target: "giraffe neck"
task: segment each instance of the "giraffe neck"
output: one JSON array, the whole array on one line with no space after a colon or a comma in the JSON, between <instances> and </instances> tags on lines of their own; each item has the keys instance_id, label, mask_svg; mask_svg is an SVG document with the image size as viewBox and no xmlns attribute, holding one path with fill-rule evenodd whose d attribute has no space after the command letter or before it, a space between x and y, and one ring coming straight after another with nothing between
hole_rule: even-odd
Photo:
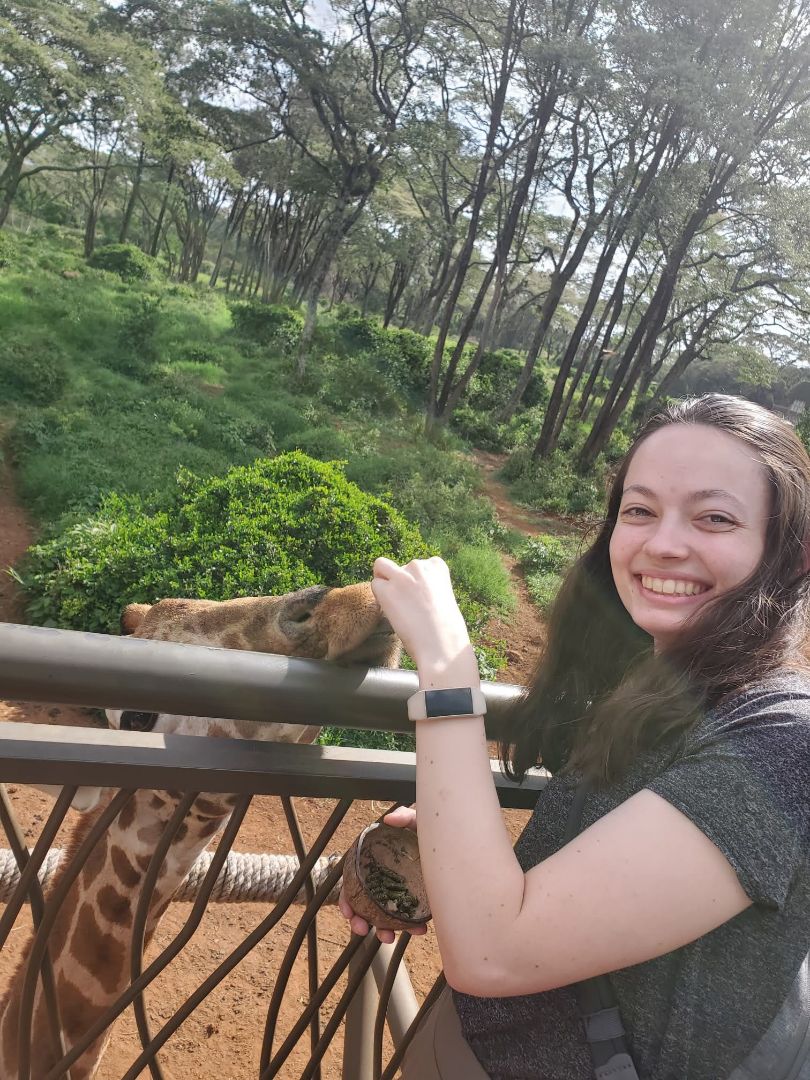
<instances>
[{"instance_id":1,"label":"giraffe neck","mask_svg":"<svg viewBox=\"0 0 810 1080\"><path fill-rule=\"evenodd\" d=\"M135 910L152 853L178 801L158 791L138 790L97 844L64 901L48 940L65 1046L69 1049L129 985L131 966L131 937ZM201 796L196 800L171 845L152 896L146 930L148 943L172 896L197 858L224 824L233 804L220 797ZM27 958L31 945L29 940L0 1006L0 1078L16 1080L18 1068L17 1040L21 998ZM45 1003L40 984L36 994L32 1024L31 1080L41 1080L58 1060L53 1049ZM109 1036L109 1030L90 1047L70 1069L71 1080L89 1080L94 1076ZM101 809L83 818L65 848L65 867L97 819Z\"/></svg>"}]
</instances>

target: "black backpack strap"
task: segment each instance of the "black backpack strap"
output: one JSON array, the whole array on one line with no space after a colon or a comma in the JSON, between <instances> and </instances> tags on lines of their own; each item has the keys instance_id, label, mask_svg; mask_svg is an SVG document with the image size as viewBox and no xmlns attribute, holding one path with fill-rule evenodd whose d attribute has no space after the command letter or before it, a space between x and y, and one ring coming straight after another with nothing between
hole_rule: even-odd
<instances>
[{"instance_id":1,"label":"black backpack strap","mask_svg":"<svg viewBox=\"0 0 810 1080\"><path fill-rule=\"evenodd\" d=\"M596 1080L639 1080L638 1074L629 1051L625 1031L613 989L607 976L603 975L577 983L574 988L592 1058ZM568 843L579 833L584 803L590 789L588 781L582 781L577 787L567 821L564 842Z\"/></svg>"}]
</instances>

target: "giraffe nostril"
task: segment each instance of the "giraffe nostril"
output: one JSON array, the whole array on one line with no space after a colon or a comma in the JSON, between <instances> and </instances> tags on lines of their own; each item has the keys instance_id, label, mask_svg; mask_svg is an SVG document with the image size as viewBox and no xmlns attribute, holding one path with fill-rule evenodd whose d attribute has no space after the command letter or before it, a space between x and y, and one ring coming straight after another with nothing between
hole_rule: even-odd
<instances>
[{"instance_id":1,"label":"giraffe nostril","mask_svg":"<svg viewBox=\"0 0 810 1080\"><path fill-rule=\"evenodd\" d=\"M121 713L120 726L121 730L146 732L153 729L159 714L157 713L130 711L125 711Z\"/></svg>"}]
</instances>

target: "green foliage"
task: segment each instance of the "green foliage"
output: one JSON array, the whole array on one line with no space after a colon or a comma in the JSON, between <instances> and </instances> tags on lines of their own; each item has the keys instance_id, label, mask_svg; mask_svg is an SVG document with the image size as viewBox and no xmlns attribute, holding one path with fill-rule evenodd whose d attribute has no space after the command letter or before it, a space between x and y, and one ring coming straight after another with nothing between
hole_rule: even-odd
<instances>
[{"instance_id":1,"label":"green foliage","mask_svg":"<svg viewBox=\"0 0 810 1080\"><path fill-rule=\"evenodd\" d=\"M390 372L385 373L377 366L374 358L365 353L339 356L328 352L317 360L317 376L318 380L317 399L329 408L343 414L352 413L370 417L376 415L392 416L400 412L402 407L390 378Z\"/></svg>"},{"instance_id":2,"label":"green foliage","mask_svg":"<svg viewBox=\"0 0 810 1080\"><path fill-rule=\"evenodd\" d=\"M259 301L238 301L229 305L235 332L239 335L266 346L272 345L285 352L291 352L298 346L303 328L303 315L297 310L281 305L265 304Z\"/></svg>"},{"instance_id":3,"label":"green foliage","mask_svg":"<svg viewBox=\"0 0 810 1080\"><path fill-rule=\"evenodd\" d=\"M455 547L446 541L441 546L449 566L455 587L476 603L505 613L514 611L515 599L509 575L498 553L492 546L465 544Z\"/></svg>"},{"instance_id":4,"label":"green foliage","mask_svg":"<svg viewBox=\"0 0 810 1080\"><path fill-rule=\"evenodd\" d=\"M14 241L8 232L0 230L0 269L10 266L15 262L17 255L17 247Z\"/></svg>"},{"instance_id":5,"label":"green foliage","mask_svg":"<svg viewBox=\"0 0 810 1080\"><path fill-rule=\"evenodd\" d=\"M795 429L797 434L804 445L806 450L810 453L810 406L806 405L799 417Z\"/></svg>"},{"instance_id":6,"label":"green foliage","mask_svg":"<svg viewBox=\"0 0 810 1080\"><path fill-rule=\"evenodd\" d=\"M527 538L518 553L518 561L525 573L540 574L558 574L566 571L578 556L581 543L577 537L543 534Z\"/></svg>"},{"instance_id":7,"label":"green foliage","mask_svg":"<svg viewBox=\"0 0 810 1080\"><path fill-rule=\"evenodd\" d=\"M285 451L294 450L300 450L315 458L324 461L345 461L349 453L349 442L341 432L326 426L304 428L280 441L280 449Z\"/></svg>"},{"instance_id":8,"label":"green foliage","mask_svg":"<svg viewBox=\"0 0 810 1080\"><path fill-rule=\"evenodd\" d=\"M413 752L415 751L415 736L407 733L402 734L393 732L327 727L322 730L317 740L318 745L325 746L355 747L368 749Z\"/></svg>"},{"instance_id":9,"label":"green foliage","mask_svg":"<svg viewBox=\"0 0 810 1080\"><path fill-rule=\"evenodd\" d=\"M391 390L413 394L422 397L428 389L433 343L431 339L412 331L394 328L384 328L376 320L356 315L352 315L335 323L336 351L342 355L364 354L386 381Z\"/></svg>"},{"instance_id":10,"label":"green foliage","mask_svg":"<svg viewBox=\"0 0 810 1080\"><path fill-rule=\"evenodd\" d=\"M343 585L369 578L374 558L384 555L403 562L430 553L418 532L387 504L358 490L336 466L320 463L300 453L291 453L202 480L182 472L172 496L156 508L131 497L107 496L98 513L79 522L29 552L22 573L29 600L29 615L35 623L110 633L116 629L122 607L130 602L153 602L163 596L226 599L241 595L275 595L317 584Z\"/></svg>"},{"instance_id":11,"label":"green foliage","mask_svg":"<svg viewBox=\"0 0 810 1080\"><path fill-rule=\"evenodd\" d=\"M96 248L88 260L88 265L94 268L118 274L125 282L140 281L149 281L159 274L156 261L133 244L111 244Z\"/></svg>"},{"instance_id":12,"label":"green foliage","mask_svg":"<svg viewBox=\"0 0 810 1080\"><path fill-rule=\"evenodd\" d=\"M519 500L542 511L566 515L590 514L595 515L602 512L604 500L604 485L600 477L588 475L582 477L574 468L569 455L559 448L549 459L534 460L528 447L519 447L510 457L503 470L504 477L511 482L513 495Z\"/></svg>"},{"instance_id":13,"label":"green foliage","mask_svg":"<svg viewBox=\"0 0 810 1080\"><path fill-rule=\"evenodd\" d=\"M518 555L519 564L524 571L527 589L532 600L543 615L547 615L553 604L565 574L581 552L582 542L578 537L543 534L527 539L520 549Z\"/></svg>"},{"instance_id":14,"label":"green foliage","mask_svg":"<svg viewBox=\"0 0 810 1080\"><path fill-rule=\"evenodd\" d=\"M531 599L543 615L548 615L555 600L563 579L561 575L553 573L533 573L526 576L526 586Z\"/></svg>"},{"instance_id":15,"label":"green foliage","mask_svg":"<svg viewBox=\"0 0 810 1080\"><path fill-rule=\"evenodd\" d=\"M13 334L0 340L0 401L16 400L41 405L49 404L61 398L69 381L68 367L64 351L46 335L27 340Z\"/></svg>"},{"instance_id":16,"label":"green foliage","mask_svg":"<svg viewBox=\"0 0 810 1080\"><path fill-rule=\"evenodd\" d=\"M123 319L118 337L118 348L108 355L107 363L112 369L132 377L144 379L149 378L159 357L157 337L164 299L158 295L141 295L136 297L134 305Z\"/></svg>"}]
</instances>

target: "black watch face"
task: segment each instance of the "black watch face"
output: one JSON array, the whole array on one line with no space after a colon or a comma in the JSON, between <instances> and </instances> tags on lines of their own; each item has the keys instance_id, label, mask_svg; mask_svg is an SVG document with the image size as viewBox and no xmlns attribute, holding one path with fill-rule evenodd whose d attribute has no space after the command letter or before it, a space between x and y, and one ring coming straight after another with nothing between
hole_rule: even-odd
<instances>
[{"instance_id":1,"label":"black watch face","mask_svg":"<svg viewBox=\"0 0 810 1080\"><path fill-rule=\"evenodd\" d=\"M464 716L473 714L473 701L472 688L462 688L425 691L425 697L426 717Z\"/></svg>"}]
</instances>

